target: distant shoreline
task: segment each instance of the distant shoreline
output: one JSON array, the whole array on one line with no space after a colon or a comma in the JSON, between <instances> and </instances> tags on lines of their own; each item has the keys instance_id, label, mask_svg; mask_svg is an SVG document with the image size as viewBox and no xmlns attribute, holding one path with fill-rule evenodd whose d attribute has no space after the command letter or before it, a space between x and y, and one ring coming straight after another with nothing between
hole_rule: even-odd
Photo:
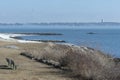
<instances>
[{"instance_id":1,"label":"distant shoreline","mask_svg":"<svg viewBox=\"0 0 120 80\"><path fill-rule=\"evenodd\" d=\"M107 25L111 26L115 25L116 26L120 26L120 22L42 22L40 23L0 23L0 25L63 25L76 26L97 26L95 25L100 26L107 26Z\"/></svg>"}]
</instances>

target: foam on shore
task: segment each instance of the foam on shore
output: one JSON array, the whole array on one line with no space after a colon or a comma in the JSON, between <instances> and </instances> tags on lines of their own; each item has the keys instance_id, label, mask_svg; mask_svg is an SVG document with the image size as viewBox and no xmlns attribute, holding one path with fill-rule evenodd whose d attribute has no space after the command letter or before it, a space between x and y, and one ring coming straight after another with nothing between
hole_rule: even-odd
<instances>
[{"instance_id":1,"label":"foam on shore","mask_svg":"<svg viewBox=\"0 0 120 80\"><path fill-rule=\"evenodd\" d=\"M14 34L4 33L0 33L0 40L3 41L13 42L26 43L42 43L40 42L35 41L31 41L21 40L12 38L10 37L23 36L25 35L21 34Z\"/></svg>"},{"instance_id":2,"label":"foam on shore","mask_svg":"<svg viewBox=\"0 0 120 80\"><path fill-rule=\"evenodd\" d=\"M14 37L26 36L30 36L26 34L21 34L7 33L0 33L0 41L14 42L23 43L43 43L40 41L33 41L27 40L15 39ZM60 43L61 44L66 45L73 46L73 44L67 43ZM59 44L59 43L58 43L58 44Z\"/></svg>"}]
</instances>

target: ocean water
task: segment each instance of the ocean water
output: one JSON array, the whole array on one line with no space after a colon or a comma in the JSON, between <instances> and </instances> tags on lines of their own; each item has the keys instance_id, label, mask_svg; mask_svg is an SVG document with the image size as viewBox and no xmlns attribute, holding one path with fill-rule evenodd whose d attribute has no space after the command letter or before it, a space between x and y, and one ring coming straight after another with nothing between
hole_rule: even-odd
<instances>
[{"instance_id":1,"label":"ocean water","mask_svg":"<svg viewBox=\"0 0 120 80\"><path fill-rule=\"evenodd\" d=\"M115 26L114 29L112 25L109 29L108 26L92 26L94 27L88 26L72 26L50 25L0 25L0 33L23 33L21 32L26 33L28 32L35 33L33 32L38 33L43 33L41 32L48 33L60 33L64 35L48 35L50 36L42 35L38 35L26 36L22 36L23 39L28 40L63 40L67 42L68 43L79 45L92 47L103 51L112 55L115 57L120 57L120 48L119 50L120 46L120 28L116 28L119 27L120 27L120 26ZM87 33L92 32L96 34L89 34Z\"/></svg>"}]
</instances>

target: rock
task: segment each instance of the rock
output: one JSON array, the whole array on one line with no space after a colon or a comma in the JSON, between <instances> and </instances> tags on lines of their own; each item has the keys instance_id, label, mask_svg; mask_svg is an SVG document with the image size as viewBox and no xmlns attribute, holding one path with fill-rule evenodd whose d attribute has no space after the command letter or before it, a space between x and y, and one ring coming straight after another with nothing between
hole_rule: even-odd
<instances>
[{"instance_id":1,"label":"rock","mask_svg":"<svg viewBox=\"0 0 120 80\"><path fill-rule=\"evenodd\" d=\"M86 33L89 34L95 34L97 33L91 32Z\"/></svg>"}]
</instances>

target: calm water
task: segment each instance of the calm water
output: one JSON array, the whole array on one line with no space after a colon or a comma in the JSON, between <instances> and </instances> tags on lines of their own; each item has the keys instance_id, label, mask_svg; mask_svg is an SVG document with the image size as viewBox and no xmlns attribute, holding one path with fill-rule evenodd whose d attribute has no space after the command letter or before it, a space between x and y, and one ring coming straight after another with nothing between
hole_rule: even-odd
<instances>
[{"instance_id":1,"label":"calm water","mask_svg":"<svg viewBox=\"0 0 120 80\"><path fill-rule=\"evenodd\" d=\"M11 25L4 26L0 25L0 33L11 33L18 32L16 33L23 32L47 32L62 33L63 35L46 36L23 36L24 39L34 40L38 39L36 40L65 40L66 42L78 45L83 45L93 47L99 49L103 51L111 54L116 57L120 57L120 53L119 55L120 49L119 49L120 47L120 30L119 28L113 29L108 29L104 28L104 25L103 28L96 29L98 28L94 27L87 27L89 28L85 27L83 29L83 26L76 26L78 27L74 26L46 26L38 25L40 26L36 25L38 26L32 25L15 25L9 26ZM93 32L97 34L86 34L90 32Z\"/></svg>"}]
</instances>

